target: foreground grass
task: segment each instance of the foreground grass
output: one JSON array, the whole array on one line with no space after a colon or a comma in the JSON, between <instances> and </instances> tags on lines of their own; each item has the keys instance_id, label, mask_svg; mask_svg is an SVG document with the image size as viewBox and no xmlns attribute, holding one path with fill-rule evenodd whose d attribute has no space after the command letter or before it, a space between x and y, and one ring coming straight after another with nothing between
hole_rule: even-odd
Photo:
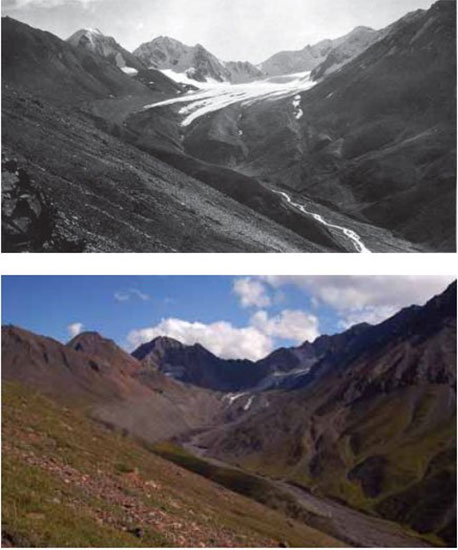
<instances>
[{"instance_id":1,"label":"foreground grass","mask_svg":"<svg viewBox=\"0 0 458 550\"><path fill-rule=\"evenodd\" d=\"M293 546L324 547L343 546L339 541L285 515L226 489L153 454L137 442L102 428L77 411L63 408L41 395L15 384L5 383L2 388L2 530L4 546L102 547L219 546ZM256 499L256 491L263 491L245 480L239 480L239 489L247 485L246 493ZM233 480L225 485L235 489Z\"/></svg>"}]
</instances>

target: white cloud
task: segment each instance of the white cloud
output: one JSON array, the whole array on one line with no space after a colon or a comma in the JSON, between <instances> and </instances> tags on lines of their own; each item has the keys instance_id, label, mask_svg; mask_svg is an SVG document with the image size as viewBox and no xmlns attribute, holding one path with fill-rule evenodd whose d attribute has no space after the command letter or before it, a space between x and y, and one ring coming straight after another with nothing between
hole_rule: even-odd
<instances>
[{"instance_id":1,"label":"white cloud","mask_svg":"<svg viewBox=\"0 0 458 550\"><path fill-rule=\"evenodd\" d=\"M130 294L122 291L118 291L114 293L114 297L116 301L122 302L127 301L130 299Z\"/></svg>"},{"instance_id":2,"label":"white cloud","mask_svg":"<svg viewBox=\"0 0 458 550\"><path fill-rule=\"evenodd\" d=\"M175 339L186 345L200 344L217 356L228 359L237 359L244 358L254 360L258 360L269 354L276 346L276 339L290 340L298 344L302 343L306 340L313 341L319 334L319 322L317 318L302 311L285 310L275 316L270 317L266 311L259 311L252 316L249 325L241 328L235 327L230 322L220 321L208 324L173 318L162 319L156 326L133 330L128 334L127 341L130 349L134 349L143 343L148 342L159 336L167 336Z\"/></svg>"},{"instance_id":3,"label":"white cloud","mask_svg":"<svg viewBox=\"0 0 458 550\"><path fill-rule=\"evenodd\" d=\"M116 301L123 302L128 301L135 297L136 297L142 301L147 301L151 298L148 294L144 293L137 289L132 288L126 291L119 291L115 292L114 297Z\"/></svg>"},{"instance_id":4,"label":"white cloud","mask_svg":"<svg viewBox=\"0 0 458 550\"><path fill-rule=\"evenodd\" d=\"M402 308L414 304L422 305L434 295L443 291L454 278L450 276L303 276L269 276L261 278L263 282L277 289L285 286L292 285L303 290L309 294L315 307L323 304L334 309L341 318L341 327L347 327L360 322L379 323L395 313Z\"/></svg>"},{"instance_id":5,"label":"white cloud","mask_svg":"<svg viewBox=\"0 0 458 550\"><path fill-rule=\"evenodd\" d=\"M270 317L266 311L259 311L251 317L251 324L261 332L271 337L275 337L294 341L295 343L300 344L307 340L312 341L316 339L319 335L319 319L313 315L297 310L283 310L280 314Z\"/></svg>"},{"instance_id":6,"label":"white cloud","mask_svg":"<svg viewBox=\"0 0 458 550\"><path fill-rule=\"evenodd\" d=\"M174 318L163 319L157 326L130 331L127 341L132 349L159 336L168 336L188 345L199 343L217 356L229 359L247 358L253 360L261 359L270 353L274 347L274 343L271 338L256 328L251 326L240 328L235 327L230 323L223 321L207 324L199 322L191 322Z\"/></svg>"},{"instance_id":7,"label":"white cloud","mask_svg":"<svg viewBox=\"0 0 458 550\"><path fill-rule=\"evenodd\" d=\"M268 296L266 287L260 280L249 277L245 277L241 278L237 278L234 282L233 287L233 292L239 297L242 307L268 307L271 303L270 297Z\"/></svg>"},{"instance_id":8,"label":"white cloud","mask_svg":"<svg viewBox=\"0 0 458 550\"><path fill-rule=\"evenodd\" d=\"M83 328L84 328L84 324L80 322L76 322L67 326L67 331L71 339L75 337L82 332Z\"/></svg>"}]
</instances>

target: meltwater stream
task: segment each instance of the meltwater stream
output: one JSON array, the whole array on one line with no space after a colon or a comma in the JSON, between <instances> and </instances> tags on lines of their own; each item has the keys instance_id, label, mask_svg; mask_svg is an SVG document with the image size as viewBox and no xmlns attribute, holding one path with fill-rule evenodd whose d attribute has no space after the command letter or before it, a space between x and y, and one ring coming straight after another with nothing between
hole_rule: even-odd
<instances>
[{"instance_id":1,"label":"meltwater stream","mask_svg":"<svg viewBox=\"0 0 458 550\"><path fill-rule=\"evenodd\" d=\"M342 232L344 236L350 240L357 253L372 253L363 243L360 236L354 231L348 228L327 222L321 215L308 211L304 206L293 201L287 193L280 191L273 191L282 196L292 206L296 208L305 214L311 216L320 223L328 227Z\"/></svg>"}]
</instances>

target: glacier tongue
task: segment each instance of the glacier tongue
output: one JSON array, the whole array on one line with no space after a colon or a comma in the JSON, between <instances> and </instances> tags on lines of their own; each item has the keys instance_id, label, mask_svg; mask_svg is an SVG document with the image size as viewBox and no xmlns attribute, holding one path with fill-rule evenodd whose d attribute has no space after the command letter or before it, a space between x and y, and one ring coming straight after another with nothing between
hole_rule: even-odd
<instances>
[{"instance_id":1,"label":"glacier tongue","mask_svg":"<svg viewBox=\"0 0 458 550\"><path fill-rule=\"evenodd\" d=\"M256 102L266 100L274 100L297 95L298 93L312 88L316 83L310 79L310 72L291 74L280 78L272 78L243 84L215 83L196 84L201 87L198 91L145 106L144 110L182 103L186 104L178 111L184 117L180 125L187 126L197 119L209 113L217 111L236 103L240 103L244 106L249 106Z\"/></svg>"}]
</instances>

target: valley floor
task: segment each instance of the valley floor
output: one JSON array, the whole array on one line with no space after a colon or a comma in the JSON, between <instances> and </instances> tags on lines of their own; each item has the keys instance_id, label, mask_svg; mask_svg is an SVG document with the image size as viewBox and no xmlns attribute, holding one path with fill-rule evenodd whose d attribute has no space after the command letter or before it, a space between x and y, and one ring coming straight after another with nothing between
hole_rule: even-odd
<instances>
[{"instance_id":1,"label":"valley floor","mask_svg":"<svg viewBox=\"0 0 458 550\"><path fill-rule=\"evenodd\" d=\"M275 479L250 472L250 475L260 479L274 490L293 497L294 501L308 513L308 524L339 539L344 541L351 546L360 547L427 547L431 545L408 529L392 522L373 516L368 515L336 501L315 495L303 488L279 479ZM187 452L217 467L242 472L244 472L235 466L225 463L208 455L206 450L199 446L199 439L202 434L197 434L189 440L181 443Z\"/></svg>"}]
</instances>

